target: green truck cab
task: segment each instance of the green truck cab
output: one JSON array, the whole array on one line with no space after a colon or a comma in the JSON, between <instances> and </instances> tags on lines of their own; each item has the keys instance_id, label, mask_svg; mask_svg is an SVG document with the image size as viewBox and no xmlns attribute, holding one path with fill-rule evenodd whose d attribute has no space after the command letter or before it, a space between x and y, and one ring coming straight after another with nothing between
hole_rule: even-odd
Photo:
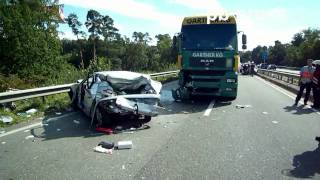
<instances>
[{"instance_id":1,"label":"green truck cab","mask_svg":"<svg viewBox=\"0 0 320 180\"><path fill-rule=\"evenodd\" d=\"M172 90L172 94L175 100L184 100L188 99L192 96L199 95L205 95L223 97L228 100L233 100L237 98L238 76L238 68L240 61L238 50L238 34L235 16L222 15L224 16L207 16L185 17L182 24L181 32L174 36L173 43L178 52L178 65L180 69L179 76L179 88ZM246 50L246 35L242 34L242 48Z\"/></svg>"}]
</instances>

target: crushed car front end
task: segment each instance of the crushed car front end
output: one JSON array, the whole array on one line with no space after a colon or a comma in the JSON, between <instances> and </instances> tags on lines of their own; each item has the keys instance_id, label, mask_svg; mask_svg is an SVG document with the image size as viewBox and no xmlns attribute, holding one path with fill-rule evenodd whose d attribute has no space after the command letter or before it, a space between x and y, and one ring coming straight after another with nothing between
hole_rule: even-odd
<instances>
[{"instance_id":1,"label":"crushed car front end","mask_svg":"<svg viewBox=\"0 0 320 180\"><path fill-rule=\"evenodd\" d=\"M156 108L160 99L160 91L162 86L160 82L152 80L150 76L144 74L136 73L125 71L111 71L107 72L98 72L93 76L99 77L100 81L97 87L97 91L91 112L92 124L95 120L99 124L108 124L113 121L114 117L125 116L130 116L135 117L139 119L146 119L146 121L150 121L152 116L153 117L158 115Z\"/></svg>"}]
</instances>

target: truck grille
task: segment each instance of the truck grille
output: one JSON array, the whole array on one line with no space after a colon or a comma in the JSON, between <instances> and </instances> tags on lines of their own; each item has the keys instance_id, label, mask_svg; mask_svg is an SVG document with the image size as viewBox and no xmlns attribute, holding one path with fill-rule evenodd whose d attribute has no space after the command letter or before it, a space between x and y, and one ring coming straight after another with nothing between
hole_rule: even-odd
<instances>
[{"instance_id":1,"label":"truck grille","mask_svg":"<svg viewBox=\"0 0 320 180\"><path fill-rule=\"evenodd\" d=\"M227 71L212 70L202 70L200 71L196 70L192 70L194 71L189 71L188 74L191 75L207 76L224 76L226 72Z\"/></svg>"},{"instance_id":2,"label":"truck grille","mask_svg":"<svg viewBox=\"0 0 320 180\"><path fill-rule=\"evenodd\" d=\"M225 68L226 66L226 59L224 58L210 58L194 57L190 57L189 60L189 65L192 67L214 67Z\"/></svg>"}]
</instances>

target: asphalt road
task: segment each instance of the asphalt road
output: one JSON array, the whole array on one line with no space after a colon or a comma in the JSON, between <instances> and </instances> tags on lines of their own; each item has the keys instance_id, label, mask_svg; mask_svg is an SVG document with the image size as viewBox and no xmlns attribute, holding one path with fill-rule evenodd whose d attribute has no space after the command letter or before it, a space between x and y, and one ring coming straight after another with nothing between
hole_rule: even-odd
<instances>
[{"instance_id":1,"label":"asphalt road","mask_svg":"<svg viewBox=\"0 0 320 180\"><path fill-rule=\"evenodd\" d=\"M149 124L151 128L131 133L125 133L109 135L100 134L88 129L88 119L78 112L67 113L53 118L46 117L41 121L46 125L31 128L10 134L0 134L0 179L123 179L244 179L248 180L267 179L273 180L278 179L311 178L320 180L320 149L314 140L315 136L320 135L320 115L307 106L293 107L293 95L283 90L276 89L263 80L254 77L240 76L239 81L239 91L238 98L230 103L217 100L215 102L208 98L184 103L173 101L169 90L176 86L176 81L164 85L161 102L164 108L159 116L153 119ZM134 149L113 151L112 155L97 153L92 150L100 141L116 142L120 140L133 140ZM25 139L30 135L34 134L35 138ZM247 105L240 109L235 105ZM212 108L208 107L211 102ZM38 120L33 123L42 122Z\"/></svg>"}]
</instances>

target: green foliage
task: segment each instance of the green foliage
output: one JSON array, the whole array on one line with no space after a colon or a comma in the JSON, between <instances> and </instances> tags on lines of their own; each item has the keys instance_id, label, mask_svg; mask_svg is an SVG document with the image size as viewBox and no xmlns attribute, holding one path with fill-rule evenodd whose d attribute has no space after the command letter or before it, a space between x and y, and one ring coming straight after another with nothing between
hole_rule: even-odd
<instances>
[{"instance_id":1,"label":"green foliage","mask_svg":"<svg viewBox=\"0 0 320 180\"><path fill-rule=\"evenodd\" d=\"M311 28L304 30L295 34L294 35L290 44L282 44L279 40L275 41L275 45L271 46L267 49L268 55L267 63L280 65L289 66L300 67L306 65L306 59L320 59L320 29L309 29ZM258 46L252 50L251 54L251 58L257 63L262 63L262 52L264 51L264 47Z\"/></svg>"},{"instance_id":2,"label":"green foliage","mask_svg":"<svg viewBox=\"0 0 320 180\"><path fill-rule=\"evenodd\" d=\"M57 11L58 6L45 0L38 0L34 1L17 1L13 4L0 4L0 55L1 60L0 69L0 90L4 91L10 88L22 89L52 85L70 83L82 78L88 73L93 71L112 70L129 70L139 72L157 72L170 69L174 69L177 53L173 50L171 37L167 34L160 34L156 36L157 42L156 46L148 45L152 39L148 33L136 32L132 33L132 40L124 36L122 37L114 26L114 21L110 16L101 14L94 10L89 10L87 14L86 26L90 35L88 39L83 39L85 34L81 29L82 23L78 19L77 14L71 13L66 20L73 33L77 36L77 40L59 40L56 28L58 27L57 14L49 9L56 9ZM82 38L78 38L81 34Z\"/></svg>"},{"instance_id":3,"label":"green foliage","mask_svg":"<svg viewBox=\"0 0 320 180\"><path fill-rule=\"evenodd\" d=\"M57 23L55 19L55 14L42 7L46 5L43 1L31 1L34 3L28 3L24 1L19 1L12 5L0 5L0 12L1 21L0 48L1 72L6 75L11 74L18 74L22 79L38 76L39 78L33 81L41 81L45 76L50 78L55 75L55 71L47 71L49 66L54 66L56 60L60 53L60 42L57 36Z\"/></svg>"},{"instance_id":4,"label":"green foliage","mask_svg":"<svg viewBox=\"0 0 320 180\"><path fill-rule=\"evenodd\" d=\"M284 45L279 41L275 41L275 45L274 46L269 48L269 58L268 63L273 64L279 64L279 65L283 64L284 61L286 56L286 49L285 45Z\"/></svg>"},{"instance_id":5,"label":"green foliage","mask_svg":"<svg viewBox=\"0 0 320 180\"><path fill-rule=\"evenodd\" d=\"M11 111L7 109L3 108L0 109L0 115L5 115L9 116L13 118L13 122L9 123L10 124L5 124L0 121L0 127L4 127L24 121L28 121L44 115L49 115L55 112L61 111L65 111L66 109L70 108L70 101L68 96L65 92L64 94L59 94L45 97L45 101L44 102L42 98L35 98L22 101L15 102L16 104L17 109ZM25 115L19 115L19 113L23 113L32 108L34 108L38 110L38 112L28 117Z\"/></svg>"},{"instance_id":6,"label":"green foliage","mask_svg":"<svg viewBox=\"0 0 320 180\"><path fill-rule=\"evenodd\" d=\"M252 57L250 56L252 55L251 51L248 51L244 52L240 52L241 60L241 62L246 62L251 61Z\"/></svg>"}]
</instances>

